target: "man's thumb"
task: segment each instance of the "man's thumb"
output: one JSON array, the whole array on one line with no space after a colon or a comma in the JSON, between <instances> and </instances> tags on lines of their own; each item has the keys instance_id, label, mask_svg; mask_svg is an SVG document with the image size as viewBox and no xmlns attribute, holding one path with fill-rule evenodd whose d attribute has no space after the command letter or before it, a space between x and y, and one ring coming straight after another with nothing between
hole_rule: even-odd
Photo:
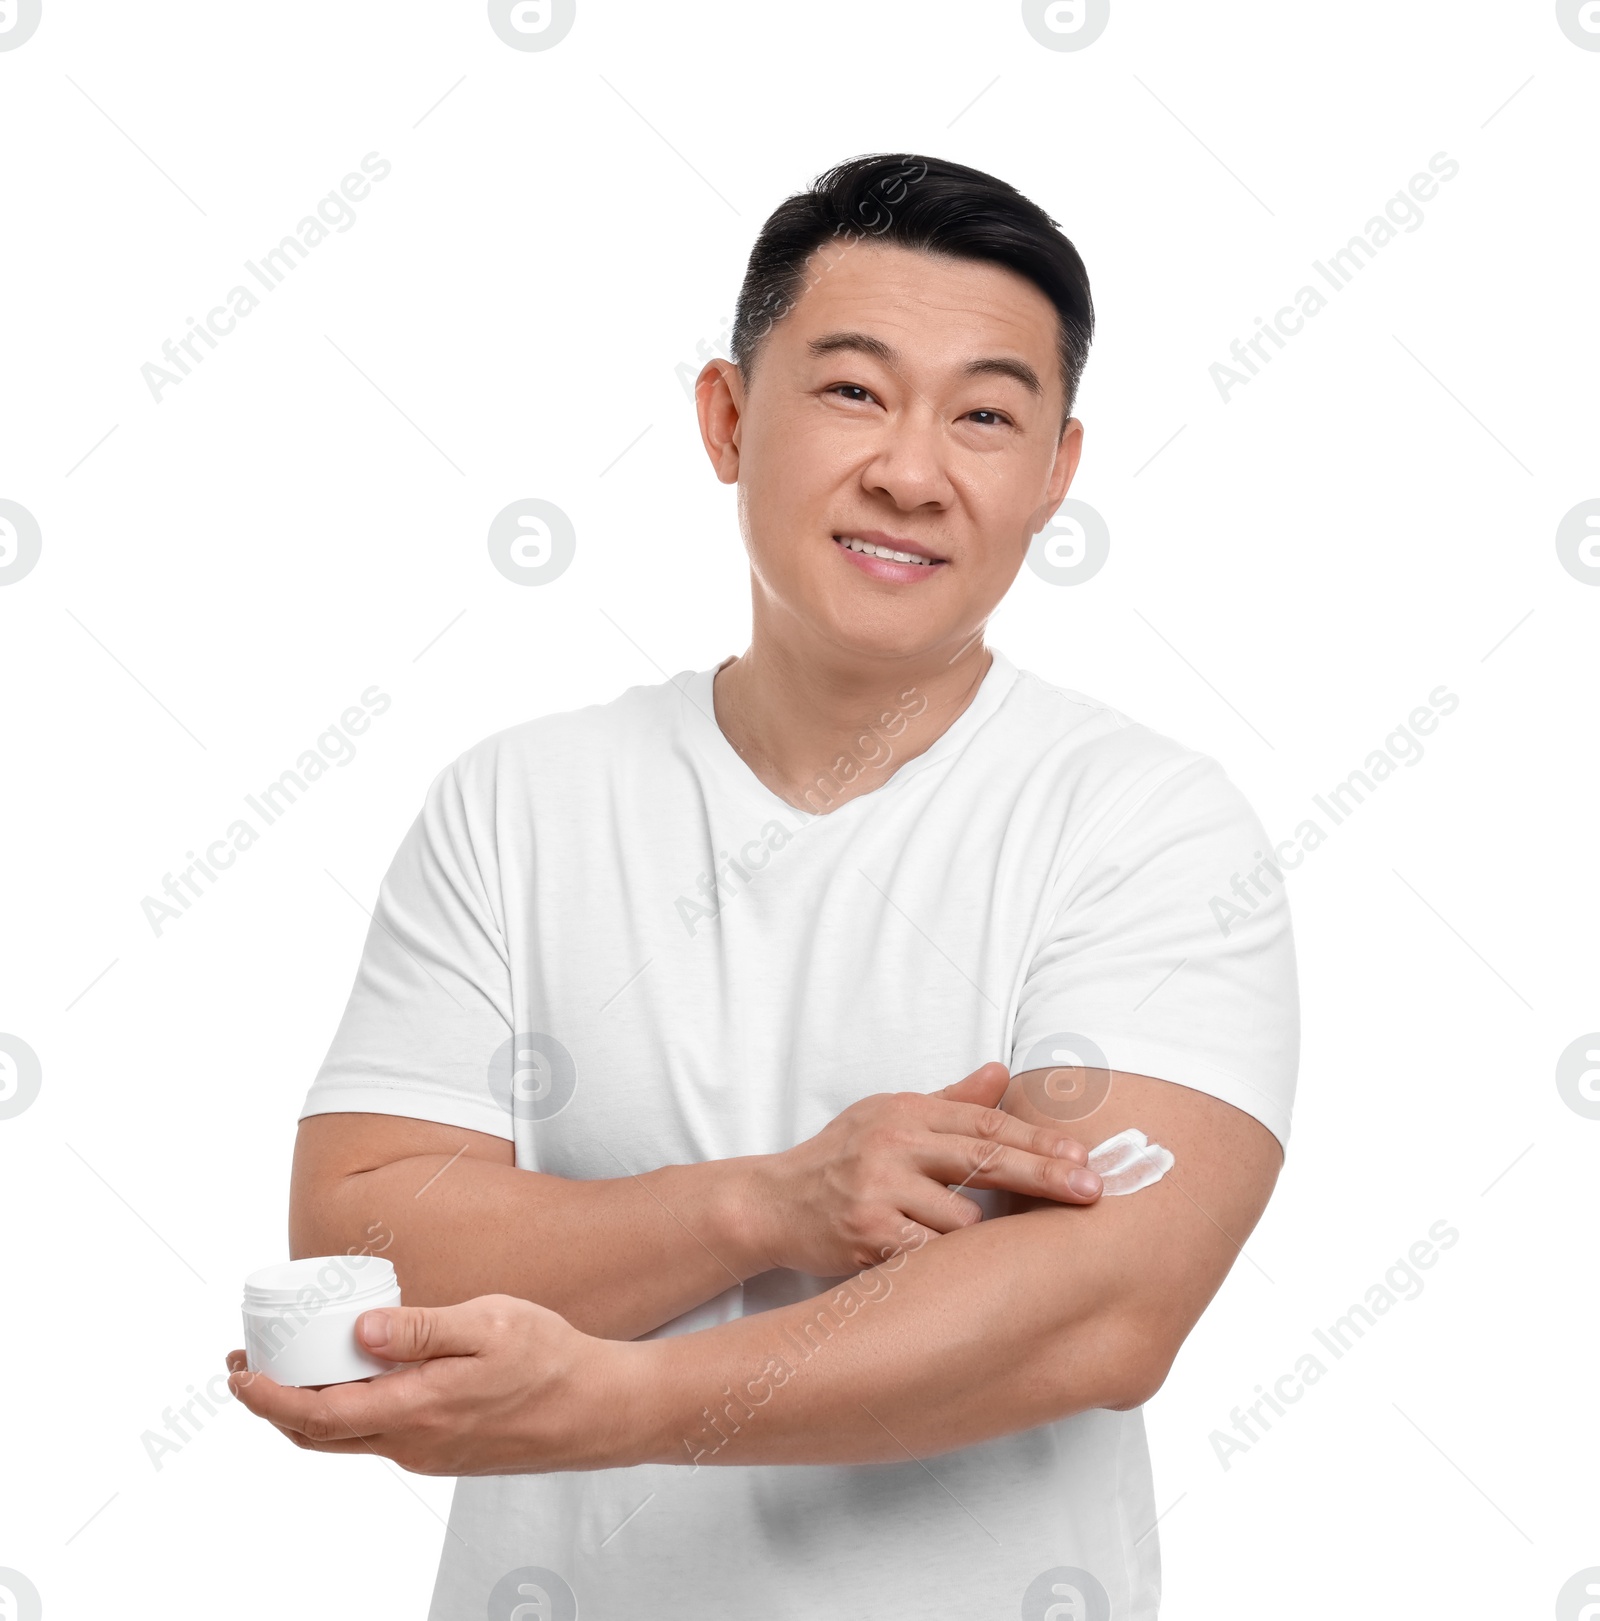
<instances>
[{"instance_id":1,"label":"man's thumb","mask_svg":"<svg viewBox=\"0 0 1600 1621\"><path fill-rule=\"evenodd\" d=\"M469 1352L474 1342L458 1322L460 1307L411 1307L399 1306L366 1311L358 1320L357 1331L361 1343L375 1354L393 1362L412 1362Z\"/></svg>"}]
</instances>

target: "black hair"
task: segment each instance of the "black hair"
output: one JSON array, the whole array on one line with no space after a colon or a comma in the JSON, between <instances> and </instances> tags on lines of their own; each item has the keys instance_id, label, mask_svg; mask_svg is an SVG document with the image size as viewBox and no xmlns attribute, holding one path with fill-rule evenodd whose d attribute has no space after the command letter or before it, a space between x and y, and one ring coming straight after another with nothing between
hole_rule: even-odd
<instances>
[{"instance_id":1,"label":"black hair","mask_svg":"<svg viewBox=\"0 0 1600 1621\"><path fill-rule=\"evenodd\" d=\"M1076 249L1048 214L1006 182L965 165L911 154L871 154L850 159L822 173L806 191L789 196L766 220L749 256L731 334L731 352L748 385L759 346L775 322L795 306L808 283L806 266L815 251L831 239L884 242L933 254L998 264L1031 281L1050 301L1058 314L1058 349L1065 397L1062 430L1071 414L1093 333L1093 308L1087 272Z\"/></svg>"}]
</instances>

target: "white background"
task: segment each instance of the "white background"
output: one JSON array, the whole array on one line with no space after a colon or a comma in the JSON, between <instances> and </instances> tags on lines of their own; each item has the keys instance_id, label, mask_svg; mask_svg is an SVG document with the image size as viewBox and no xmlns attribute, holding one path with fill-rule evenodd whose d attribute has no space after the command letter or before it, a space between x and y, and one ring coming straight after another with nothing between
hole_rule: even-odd
<instances>
[{"instance_id":1,"label":"white background","mask_svg":"<svg viewBox=\"0 0 1600 1621\"><path fill-rule=\"evenodd\" d=\"M711 477L676 368L720 346L751 241L768 211L832 162L869 150L928 152L1000 174L1058 218L1088 263L1100 323L1080 402L1087 451L1073 491L1110 524L1111 559L1092 581L1061 589L1024 569L990 636L1020 666L1094 695L1221 761L1280 839L1443 683L1460 707L1290 878L1305 1014L1296 1130L1280 1191L1148 1414L1170 1618L1548 1614L1574 1572L1600 1563L1594 1221L1600 1126L1561 1100L1556 1058L1600 1022L1594 941L1595 639L1600 594L1559 565L1556 524L1596 489L1596 118L1600 57L1564 37L1552 6L1122 2L1087 50L1046 50L1011 5L580 4L571 35L548 52L510 49L476 5L45 4L37 35L0 58L0 489L42 527L39 565L0 593L0 1025L41 1060L38 1100L0 1125L0 1564L27 1574L56 1618L138 1606L177 1615L424 1614L451 1488L368 1459L303 1455L231 1402L156 1469L143 1438L239 1344L239 1280L282 1255L294 1119L346 999L378 881L435 771L487 732L713 662L746 646L747 587L731 492ZM352 762L329 773L159 939L140 906L374 683L393 698ZM337 233L157 405L140 373L373 151L394 167ZM1276 309L1441 151L1461 170L1355 281L1225 405L1207 370ZM1460 1241L1274 1428L1223 1468L1211 1438L1441 1219ZM489 519L527 496L556 502L577 526L576 562L548 586L520 589L489 565Z\"/></svg>"}]
</instances>

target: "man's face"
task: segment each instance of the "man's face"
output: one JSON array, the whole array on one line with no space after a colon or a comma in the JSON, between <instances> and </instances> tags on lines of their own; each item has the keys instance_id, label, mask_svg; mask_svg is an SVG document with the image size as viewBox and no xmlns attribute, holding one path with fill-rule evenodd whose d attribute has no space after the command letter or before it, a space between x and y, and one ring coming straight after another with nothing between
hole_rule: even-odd
<instances>
[{"instance_id":1,"label":"man's face","mask_svg":"<svg viewBox=\"0 0 1600 1621\"><path fill-rule=\"evenodd\" d=\"M1054 307L1034 284L998 265L935 256L886 244L840 242L820 248L809 264L812 283L763 339L748 390L731 362L713 362L701 376L698 394L702 433L720 478L738 484L742 532L764 606L846 653L899 659L947 649L952 657L975 636L1017 575L1031 537L1047 523L1067 491L1081 451L1081 424L1060 431L1064 403ZM850 540L913 554L927 562L899 562L859 552Z\"/></svg>"}]
</instances>

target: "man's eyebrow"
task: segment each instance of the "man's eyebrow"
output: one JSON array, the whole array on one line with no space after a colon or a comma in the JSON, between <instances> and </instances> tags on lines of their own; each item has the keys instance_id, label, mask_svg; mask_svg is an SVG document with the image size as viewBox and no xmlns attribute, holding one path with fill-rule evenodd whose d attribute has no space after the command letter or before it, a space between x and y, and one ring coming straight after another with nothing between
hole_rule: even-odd
<instances>
[{"instance_id":1,"label":"man's eyebrow","mask_svg":"<svg viewBox=\"0 0 1600 1621\"><path fill-rule=\"evenodd\" d=\"M882 340L863 333L851 331L839 331L811 339L808 346L811 354L817 357L836 352L853 351L864 353L879 360L892 369L898 369L900 358L898 351Z\"/></svg>"},{"instance_id":2,"label":"man's eyebrow","mask_svg":"<svg viewBox=\"0 0 1600 1621\"><path fill-rule=\"evenodd\" d=\"M968 376L988 374L1011 377L1035 396L1042 397L1044 391L1038 375L1030 365L1018 359L1007 357L988 357L969 361L962 371Z\"/></svg>"},{"instance_id":3,"label":"man's eyebrow","mask_svg":"<svg viewBox=\"0 0 1600 1621\"><path fill-rule=\"evenodd\" d=\"M810 353L816 357L839 352L859 352L875 358L891 369L899 371L901 358L897 350L882 340L867 334L853 331L839 331L810 339L808 345ZM1038 374L1024 361L1010 357L984 357L969 361L962 369L964 376L993 375L1010 377L1036 396L1043 397L1044 390Z\"/></svg>"}]
</instances>

